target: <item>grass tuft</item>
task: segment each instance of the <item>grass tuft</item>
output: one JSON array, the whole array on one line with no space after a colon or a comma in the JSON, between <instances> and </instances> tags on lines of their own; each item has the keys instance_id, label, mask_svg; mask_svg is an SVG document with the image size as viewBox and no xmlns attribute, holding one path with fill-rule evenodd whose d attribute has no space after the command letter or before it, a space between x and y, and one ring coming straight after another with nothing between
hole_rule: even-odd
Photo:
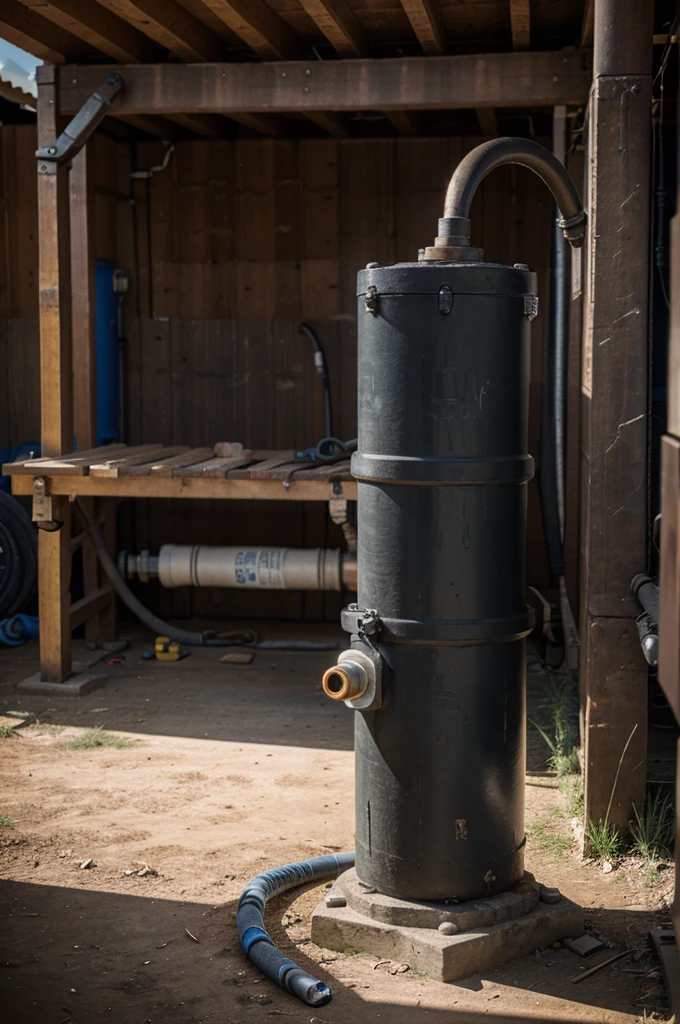
<instances>
[{"instance_id":1,"label":"grass tuft","mask_svg":"<svg viewBox=\"0 0 680 1024\"><path fill-rule=\"evenodd\" d=\"M588 822L585 834L587 853L599 860L615 861L621 855L623 848L623 840L618 828L606 820L597 822Z\"/></svg>"},{"instance_id":2,"label":"grass tuft","mask_svg":"<svg viewBox=\"0 0 680 1024\"><path fill-rule=\"evenodd\" d=\"M0 815L0 827L8 827L12 826L14 822L12 818L8 815Z\"/></svg>"},{"instance_id":3,"label":"grass tuft","mask_svg":"<svg viewBox=\"0 0 680 1024\"><path fill-rule=\"evenodd\" d=\"M6 739L11 738L14 734L14 730L13 726L4 725L0 725L0 738Z\"/></svg>"},{"instance_id":4,"label":"grass tuft","mask_svg":"<svg viewBox=\"0 0 680 1024\"><path fill-rule=\"evenodd\" d=\"M629 822L629 829L632 839L631 852L649 860L671 859L675 830L674 805L670 794L664 794L660 788L655 792L648 794L644 811L642 815L634 805L634 820Z\"/></svg>"},{"instance_id":5,"label":"grass tuft","mask_svg":"<svg viewBox=\"0 0 680 1024\"><path fill-rule=\"evenodd\" d=\"M530 724L536 729L546 743L551 752L548 762L559 778L579 773L580 767L576 748L578 743L578 700L575 687L571 678L553 674L546 688L546 696L542 706L551 719L552 725L552 736L536 722L529 719Z\"/></svg>"},{"instance_id":6,"label":"grass tuft","mask_svg":"<svg viewBox=\"0 0 680 1024\"><path fill-rule=\"evenodd\" d=\"M559 780L559 788L565 797L567 804L567 812L570 817L583 818L585 809L584 802L584 791L582 779L579 775L570 775L564 777Z\"/></svg>"},{"instance_id":7,"label":"grass tuft","mask_svg":"<svg viewBox=\"0 0 680 1024\"><path fill-rule=\"evenodd\" d=\"M79 750L87 750L104 747L123 749L131 746L130 741L117 737L97 726L83 731L80 735L65 744L66 749Z\"/></svg>"},{"instance_id":8,"label":"grass tuft","mask_svg":"<svg viewBox=\"0 0 680 1024\"><path fill-rule=\"evenodd\" d=\"M573 837L549 828L547 822L537 822L532 825L529 830L530 834L535 841L540 850L551 853L558 856L562 855L571 849L573 845Z\"/></svg>"}]
</instances>

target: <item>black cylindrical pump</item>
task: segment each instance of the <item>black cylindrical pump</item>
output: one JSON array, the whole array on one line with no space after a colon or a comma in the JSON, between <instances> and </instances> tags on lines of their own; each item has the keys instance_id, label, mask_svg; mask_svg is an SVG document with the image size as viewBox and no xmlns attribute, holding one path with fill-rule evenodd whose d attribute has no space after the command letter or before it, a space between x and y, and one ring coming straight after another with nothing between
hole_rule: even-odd
<instances>
[{"instance_id":1,"label":"black cylindrical pump","mask_svg":"<svg viewBox=\"0 0 680 1024\"><path fill-rule=\"evenodd\" d=\"M468 900L503 891L520 879L524 871L525 639L533 623L526 602L526 491L534 463L527 451L530 323L537 311L536 278L525 265L484 264L481 251L470 248L468 212L475 185L500 162L524 163L544 179L560 204L562 229L573 245L581 245L586 220L575 189L563 167L534 142L504 139L483 145L468 156L452 179L435 245L422 251L420 262L381 267L372 263L358 276L358 450L351 463L358 484L358 602L343 612L343 625L352 635L351 647L323 679L327 694L356 708L356 866L359 880L390 896L426 900Z\"/></svg>"},{"instance_id":2,"label":"black cylindrical pump","mask_svg":"<svg viewBox=\"0 0 680 1024\"><path fill-rule=\"evenodd\" d=\"M359 451L352 463L358 482L358 604L377 611L381 623L380 650L391 669L382 708L356 715L356 853L358 877L389 896L425 899L470 899L506 889L523 875L524 821L524 639L532 626L526 602L526 484L534 469L527 450L530 319L535 310L536 277L527 270L495 265L424 261L362 271L358 285L359 374Z\"/></svg>"}]
</instances>

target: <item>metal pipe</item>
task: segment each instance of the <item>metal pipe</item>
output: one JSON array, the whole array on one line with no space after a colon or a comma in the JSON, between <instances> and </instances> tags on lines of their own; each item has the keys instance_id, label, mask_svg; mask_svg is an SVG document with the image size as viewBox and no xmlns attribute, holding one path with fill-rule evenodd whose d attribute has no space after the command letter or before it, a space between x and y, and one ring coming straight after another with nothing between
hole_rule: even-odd
<instances>
[{"instance_id":1,"label":"metal pipe","mask_svg":"<svg viewBox=\"0 0 680 1024\"><path fill-rule=\"evenodd\" d=\"M163 545L157 558L144 551L137 555L122 552L119 558L119 567L130 579L137 574L144 581L157 576L163 586L170 588L182 586L197 586L272 589L331 590L340 591L344 585L347 589L356 590L356 555L336 549L315 549L216 547L204 545Z\"/></svg>"},{"instance_id":2,"label":"metal pipe","mask_svg":"<svg viewBox=\"0 0 680 1024\"><path fill-rule=\"evenodd\" d=\"M482 180L492 171L501 165L515 163L530 169L540 177L552 192L561 214L560 227L573 247L581 246L585 231L586 216L576 187L560 161L542 146L530 140L518 138L499 138L482 144L470 152L458 165L449 183L444 206L444 216L439 222L439 243L443 245L469 247L470 224L469 219L471 203Z\"/></svg>"},{"instance_id":3,"label":"metal pipe","mask_svg":"<svg viewBox=\"0 0 680 1024\"><path fill-rule=\"evenodd\" d=\"M557 507L559 522L560 541L564 541L565 521L565 423L566 367L567 307L566 294L566 254L564 237L557 223L553 226L553 309L552 313L553 327L554 442ZM566 106L560 105L553 109L553 155L564 167L566 156L565 136L566 126Z\"/></svg>"}]
</instances>

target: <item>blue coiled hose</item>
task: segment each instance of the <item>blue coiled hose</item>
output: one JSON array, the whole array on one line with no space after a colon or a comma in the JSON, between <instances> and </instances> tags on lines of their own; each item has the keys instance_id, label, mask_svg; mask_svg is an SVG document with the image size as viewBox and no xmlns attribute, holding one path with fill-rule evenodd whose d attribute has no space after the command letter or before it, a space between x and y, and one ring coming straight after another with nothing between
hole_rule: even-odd
<instances>
[{"instance_id":1,"label":"blue coiled hose","mask_svg":"<svg viewBox=\"0 0 680 1024\"><path fill-rule=\"evenodd\" d=\"M239 901L237 916L239 939L246 954L254 965L282 988L294 995L309 1006L319 1007L331 1001L332 991L326 984L307 973L280 952L264 927L263 913L267 899L298 885L311 881L322 882L337 876L354 865L355 853L349 853L326 855L272 869L254 877L245 887Z\"/></svg>"}]
</instances>

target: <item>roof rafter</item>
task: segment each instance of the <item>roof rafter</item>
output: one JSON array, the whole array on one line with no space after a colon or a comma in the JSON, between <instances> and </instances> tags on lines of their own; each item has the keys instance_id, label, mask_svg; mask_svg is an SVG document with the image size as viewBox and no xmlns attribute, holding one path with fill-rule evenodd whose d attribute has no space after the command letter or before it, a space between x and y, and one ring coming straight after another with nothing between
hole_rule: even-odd
<instances>
[{"instance_id":1,"label":"roof rafter","mask_svg":"<svg viewBox=\"0 0 680 1024\"><path fill-rule=\"evenodd\" d=\"M299 0L302 6L331 44L339 55L348 57L363 56L368 52L368 40L363 28L345 0Z\"/></svg>"},{"instance_id":2,"label":"roof rafter","mask_svg":"<svg viewBox=\"0 0 680 1024\"><path fill-rule=\"evenodd\" d=\"M102 5L131 24L155 42L186 61L218 61L224 56L221 40L201 21L174 0L98 0Z\"/></svg>"},{"instance_id":3,"label":"roof rafter","mask_svg":"<svg viewBox=\"0 0 680 1024\"><path fill-rule=\"evenodd\" d=\"M388 110L384 113L400 136L413 137L419 135L419 126L420 122L417 113L404 110Z\"/></svg>"},{"instance_id":4,"label":"roof rafter","mask_svg":"<svg viewBox=\"0 0 680 1024\"><path fill-rule=\"evenodd\" d=\"M446 40L443 16L438 0L401 0L402 6L410 21L412 28L420 43L424 53L428 55L445 53Z\"/></svg>"},{"instance_id":5,"label":"roof rafter","mask_svg":"<svg viewBox=\"0 0 680 1024\"><path fill-rule=\"evenodd\" d=\"M297 36L283 20L268 6L261 0L203 0L204 4L256 52L266 59L296 59L302 55L301 45Z\"/></svg>"},{"instance_id":6,"label":"roof rafter","mask_svg":"<svg viewBox=\"0 0 680 1024\"><path fill-rule=\"evenodd\" d=\"M349 134L349 120L348 116L337 112L329 111L318 111L306 114L307 118L334 137L347 137Z\"/></svg>"},{"instance_id":7,"label":"roof rafter","mask_svg":"<svg viewBox=\"0 0 680 1024\"><path fill-rule=\"evenodd\" d=\"M510 4L510 15L513 49L516 50L527 50L530 46L530 0L509 0Z\"/></svg>"},{"instance_id":8,"label":"roof rafter","mask_svg":"<svg viewBox=\"0 0 680 1024\"><path fill-rule=\"evenodd\" d=\"M25 5L97 49L121 62L151 62L158 58L158 50L146 36L94 0L21 0Z\"/></svg>"},{"instance_id":9,"label":"roof rafter","mask_svg":"<svg viewBox=\"0 0 680 1024\"><path fill-rule=\"evenodd\" d=\"M17 0L2 0L0 7L0 36L38 58L51 63L60 64L76 57L82 50L82 42L74 35L49 21L36 11L29 9Z\"/></svg>"}]
</instances>

